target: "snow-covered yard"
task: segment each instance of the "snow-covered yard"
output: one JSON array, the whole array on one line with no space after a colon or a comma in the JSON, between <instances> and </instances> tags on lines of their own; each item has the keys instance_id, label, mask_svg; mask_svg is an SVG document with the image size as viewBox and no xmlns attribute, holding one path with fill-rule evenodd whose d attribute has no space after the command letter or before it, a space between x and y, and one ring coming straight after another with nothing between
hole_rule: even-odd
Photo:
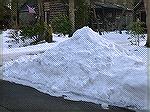
<instances>
[{"instance_id":1,"label":"snow-covered yard","mask_svg":"<svg viewBox=\"0 0 150 112\"><path fill-rule=\"evenodd\" d=\"M67 38L63 36L60 37L55 34L53 34L53 39L54 43L43 43L36 45L29 45L25 47L23 47L23 43L20 39L20 41L16 43L15 39L8 37L12 34L9 33L13 30L8 30L4 32L0 35L0 36L2 40L2 46L4 46L0 48L2 48L2 51L0 55L3 57L3 62L9 61L17 59L21 56L21 57L24 56L29 55L40 54L49 49L50 49L50 48L55 46L61 42L62 42L68 39L69 38ZM30 44L28 43L32 42L32 39L26 39L26 44Z\"/></svg>"},{"instance_id":2,"label":"snow-covered yard","mask_svg":"<svg viewBox=\"0 0 150 112\"><path fill-rule=\"evenodd\" d=\"M56 96L60 96L65 95L67 99L76 100L80 100L92 102L104 105L113 105L135 109L147 109L147 72L147 65L148 49L143 46L147 40L144 39L140 41L140 46L131 46L129 39L128 41L129 35L124 31L122 35L115 32L106 33L101 36L87 27L83 27L85 28L80 29L74 33L73 37L69 38L64 38L55 36L54 39L57 43L45 43L37 45L18 48L3 48L3 55L4 61L9 61L4 63L3 68L4 80L7 80L26 85L33 87L40 91ZM13 59L13 62L8 60ZM39 55L32 55L37 54Z\"/></svg>"},{"instance_id":3,"label":"snow-covered yard","mask_svg":"<svg viewBox=\"0 0 150 112\"><path fill-rule=\"evenodd\" d=\"M128 38L132 37L128 34L127 33L126 31L122 31L124 32L121 34L114 32L105 33L105 34L101 36L103 37L113 42L114 42L119 45L133 53L137 56L142 58L146 60L149 58L147 58L148 56L148 49L144 46L146 42L147 35L145 33L145 37L140 39L140 46L135 45L131 45L131 44L130 40L132 40Z\"/></svg>"}]
</instances>

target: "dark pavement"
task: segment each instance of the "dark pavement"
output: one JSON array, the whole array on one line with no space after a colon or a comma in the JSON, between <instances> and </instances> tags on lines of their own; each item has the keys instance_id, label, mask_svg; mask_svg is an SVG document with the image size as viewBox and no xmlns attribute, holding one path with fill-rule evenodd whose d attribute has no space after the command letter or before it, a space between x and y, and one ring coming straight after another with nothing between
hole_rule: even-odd
<instances>
[{"instance_id":1,"label":"dark pavement","mask_svg":"<svg viewBox=\"0 0 150 112\"><path fill-rule=\"evenodd\" d=\"M81 102L66 100L62 98L64 97L54 97L47 94L42 93L33 88L17 84L6 81L0 80L0 112L135 112L133 111L122 108L116 107L112 107L111 105L110 109L106 110L101 108L101 106L93 103L91 103L80 101Z\"/></svg>"}]
</instances>

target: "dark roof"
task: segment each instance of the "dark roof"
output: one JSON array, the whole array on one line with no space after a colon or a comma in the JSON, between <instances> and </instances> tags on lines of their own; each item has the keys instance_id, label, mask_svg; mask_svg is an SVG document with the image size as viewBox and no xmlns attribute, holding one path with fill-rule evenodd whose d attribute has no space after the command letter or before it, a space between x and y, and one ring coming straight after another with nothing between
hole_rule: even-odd
<instances>
[{"instance_id":1,"label":"dark roof","mask_svg":"<svg viewBox=\"0 0 150 112\"><path fill-rule=\"evenodd\" d=\"M113 4L103 3L99 2L95 2L94 4L95 8L105 8L116 9L121 10L126 9L127 11L127 8L121 5Z\"/></svg>"}]
</instances>

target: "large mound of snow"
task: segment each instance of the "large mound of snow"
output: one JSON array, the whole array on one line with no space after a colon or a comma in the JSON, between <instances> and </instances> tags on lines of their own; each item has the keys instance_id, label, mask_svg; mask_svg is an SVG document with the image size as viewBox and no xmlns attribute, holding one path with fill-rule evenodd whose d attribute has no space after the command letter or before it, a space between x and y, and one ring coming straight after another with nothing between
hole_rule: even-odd
<instances>
[{"instance_id":1,"label":"large mound of snow","mask_svg":"<svg viewBox=\"0 0 150 112\"><path fill-rule=\"evenodd\" d=\"M89 101L97 103L102 103L124 107L128 107L141 109L145 109L147 104L147 76L146 63L132 54L128 51L117 45L103 38L97 33L85 26L84 28L77 30L74 34L72 38L67 40L48 50L42 55L33 59L26 60L16 61L4 67L4 79L31 86L43 92L53 95L58 96L65 95L67 99L78 100L82 100Z\"/></svg>"}]
</instances>

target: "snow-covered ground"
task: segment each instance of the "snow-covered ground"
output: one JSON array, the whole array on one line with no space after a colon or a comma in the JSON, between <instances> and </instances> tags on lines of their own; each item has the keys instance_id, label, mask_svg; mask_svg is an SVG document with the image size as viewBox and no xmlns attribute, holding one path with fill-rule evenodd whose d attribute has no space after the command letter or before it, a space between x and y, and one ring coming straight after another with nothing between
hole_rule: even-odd
<instances>
[{"instance_id":1,"label":"snow-covered ground","mask_svg":"<svg viewBox=\"0 0 150 112\"><path fill-rule=\"evenodd\" d=\"M131 45L130 39L131 40L130 38L129 40L130 36L129 33L128 35L126 31L123 31L122 34L120 34L116 32L103 33L105 34L101 36L103 37L113 42L114 42L119 45L122 46L122 47L127 49L132 52L138 56L139 56L145 59L146 61L147 59L148 49L144 46L146 42L147 35L145 33L145 37L140 39L140 46L135 45Z\"/></svg>"},{"instance_id":2,"label":"snow-covered ground","mask_svg":"<svg viewBox=\"0 0 150 112\"><path fill-rule=\"evenodd\" d=\"M20 39L20 41L16 43L15 39L11 38L10 38L12 30L6 30L8 31L4 31L1 35L0 33L0 36L2 40L2 52L0 54L3 58L3 62L9 61L17 59L21 56L30 55L38 54L42 53L47 50L54 46L55 46L61 42L62 42L68 39L69 38L67 38L63 36L60 37L55 34L53 34L53 39L54 43L43 43L36 45L28 45L30 42L34 42L33 41L32 39L28 39L24 40L26 41L25 45L26 44L29 46L23 47L23 43L24 44Z\"/></svg>"},{"instance_id":3,"label":"snow-covered ground","mask_svg":"<svg viewBox=\"0 0 150 112\"><path fill-rule=\"evenodd\" d=\"M141 40L140 47L135 46L131 46L128 39L129 37L124 30L123 34L119 34L115 32L106 33L101 36L87 27L84 27L74 33L73 38L61 40L63 38L59 37L55 38L62 41L50 44L46 43L38 45L25 47L8 49L3 50L3 56L10 57L6 54L12 55L16 53L12 58L19 54L21 57L16 60L5 63L3 67L4 80L7 80L26 85L33 87L45 93L56 96L60 96L65 95L65 99L78 100L82 100L96 103L106 105L114 105L122 107L126 107L134 109L147 109L147 69L147 55L148 49L143 46L145 44L145 40ZM26 54L39 53L39 51L44 53L37 55L29 55L23 56Z\"/></svg>"}]
</instances>

